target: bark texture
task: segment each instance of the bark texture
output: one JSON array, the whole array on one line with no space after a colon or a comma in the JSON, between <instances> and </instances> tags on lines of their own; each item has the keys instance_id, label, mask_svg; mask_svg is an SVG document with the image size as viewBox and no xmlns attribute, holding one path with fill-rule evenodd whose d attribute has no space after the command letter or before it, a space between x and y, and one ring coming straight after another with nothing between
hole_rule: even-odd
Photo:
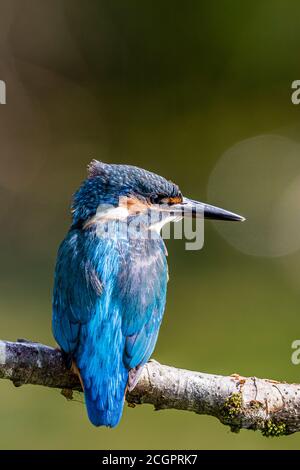
<instances>
[{"instance_id":1,"label":"bark texture","mask_svg":"<svg viewBox=\"0 0 300 470\"><path fill-rule=\"evenodd\" d=\"M289 384L272 380L253 377L243 377L236 374L229 376L223 376L191 371L163 365L151 360L144 368L138 383L133 391L127 394L126 398L130 406L141 404L152 404L156 410L169 409L185 410L216 417L224 424L230 426L232 431L236 432L243 428L261 431L266 436L274 436L285 435L300 431L300 384ZM63 394L68 398L72 398L72 390L82 391L78 377L65 367L61 352L57 349L37 343L33 343L26 340L19 340L15 342L0 341L0 378L11 380L16 387L25 384L32 384L62 389Z\"/></svg>"}]
</instances>

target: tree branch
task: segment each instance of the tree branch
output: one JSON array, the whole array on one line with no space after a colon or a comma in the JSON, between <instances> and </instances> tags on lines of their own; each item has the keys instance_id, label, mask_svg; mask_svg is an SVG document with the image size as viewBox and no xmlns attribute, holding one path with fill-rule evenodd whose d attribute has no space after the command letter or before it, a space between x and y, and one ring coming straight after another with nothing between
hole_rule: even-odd
<instances>
[{"instance_id":1,"label":"tree branch","mask_svg":"<svg viewBox=\"0 0 300 470\"><path fill-rule=\"evenodd\" d=\"M230 426L232 431L237 431L241 428L259 430L266 436L272 436L288 434L300 431L300 385L280 382L252 377L247 378L235 374L231 376L214 375L190 371L162 365L155 361L151 361L145 366L135 390L127 394L126 398L130 406L147 403L154 405L156 410L167 409L174 409L192 411L196 413L214 416L219 419L222 423ZM77 376L66 368L60 351L42 344L29 342L23 339L17 342L10 342L0 341L0 378L11 380L16 387L25 384L40 385L62 389L64 395L68 398L72 398L72 390L82 390Z\"/></svg>"}]
</instances>

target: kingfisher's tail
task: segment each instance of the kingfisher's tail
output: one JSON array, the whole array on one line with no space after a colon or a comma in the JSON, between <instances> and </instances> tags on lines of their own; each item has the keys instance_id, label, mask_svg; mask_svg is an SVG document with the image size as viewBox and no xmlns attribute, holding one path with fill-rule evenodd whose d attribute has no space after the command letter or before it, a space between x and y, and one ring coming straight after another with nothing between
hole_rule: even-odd
<instances>
[{"instance_id":1,"label":"kingfisher's tail","mask_svg":"<svg viewBox=\"0 0 300 470\"><path fill-rule=\"evenodd\" d=\"M114 405L112 409L101 409L101 403L99 399L93 399L93 394L91 389L87 389L85 392L85 401L89 419L94 426L102 426L113 427L117 426L122 416L123 409L124 405L124 398L118 401L114 401Z\"/></svg>"},{"instance_id":2,"label":"kingfisher's tail","mask_svg":"<svg viewBox=\"0 0 300 470\"><path fill-rule=\"evenodd\" d=\"M83 385L86 406L89 418L93 425L98 426L116 427L121 418L124 406L125 395L128 378L128 372L123 365L122 369L108 377L103 370L94 370L92 375L89 374L90 370L81 370L80 374Z\"/></svg>"},{"instance_id":3,"label":"kingfisher's tail","mask_svg":"<svg viewBox=\"0 0 300 470\"><path fill-rule=\"evenodd\" d=\"M119 422L121 418L124 405L125 392L128 380L128 370L125 366L123 360L123 355L125 339L120 332L120 325L116 322L111 322L107 320L101 324L100 333L99 332L98 317L96 314L92 321L86 324L81 326L81 332L82 342L77 350L75 359L79 370L83 386L87 411L90 421L96 426L100 426L115 427ZM111 310L111 315L115 311Z\"/></svg>"}]
</instances>

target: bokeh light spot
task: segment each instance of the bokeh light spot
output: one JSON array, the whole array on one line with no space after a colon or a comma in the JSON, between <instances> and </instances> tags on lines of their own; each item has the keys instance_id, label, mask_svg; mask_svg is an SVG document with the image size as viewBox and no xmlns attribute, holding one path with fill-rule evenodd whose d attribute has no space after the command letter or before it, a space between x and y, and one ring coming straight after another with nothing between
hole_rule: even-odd
<instances>
[{"instance_id":1,"label":"bokeh light spot","mask_svg":"<svg viewBox=\"0 0 300 470\"><path fill-rule=\"evenodd\" d=\"M296 142L280 135L261 135L238 143L225 152L218 161L211 174L208 185L208 200L212 203L246 216L247 220L244 224L214 223L216 230L228 243L244 253L256 256L273 257L284 256L300 249L300 145Z\"/></svg>"}]
</instances>

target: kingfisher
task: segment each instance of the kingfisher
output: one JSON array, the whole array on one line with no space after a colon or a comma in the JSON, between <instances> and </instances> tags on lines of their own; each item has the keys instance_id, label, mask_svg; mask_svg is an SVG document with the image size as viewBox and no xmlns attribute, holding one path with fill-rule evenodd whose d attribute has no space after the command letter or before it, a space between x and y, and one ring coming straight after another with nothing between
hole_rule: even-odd
<instances>
[{"instance_id":1,"label":"kingfisher","mask_svg":"<svg viewBox=\"0 0 300 470\"><path fill-rule=\"evenodd\" d=\"M53 334L67 362L79 376L83 389L88 416L93 425L115 427L121 419L126 393L135 387L143 367L151 357L156 343L165 308L168 277L167 253L161 233L162 227L167 223L187 217L240 221L245 219L232 212L184 197L177 185L161 176L131 165L105 163L94 160L88 165L88 176L73 196L72 205L72 224L58 251L54 281L52 326Z\"/></svg>"}]
</instances>

